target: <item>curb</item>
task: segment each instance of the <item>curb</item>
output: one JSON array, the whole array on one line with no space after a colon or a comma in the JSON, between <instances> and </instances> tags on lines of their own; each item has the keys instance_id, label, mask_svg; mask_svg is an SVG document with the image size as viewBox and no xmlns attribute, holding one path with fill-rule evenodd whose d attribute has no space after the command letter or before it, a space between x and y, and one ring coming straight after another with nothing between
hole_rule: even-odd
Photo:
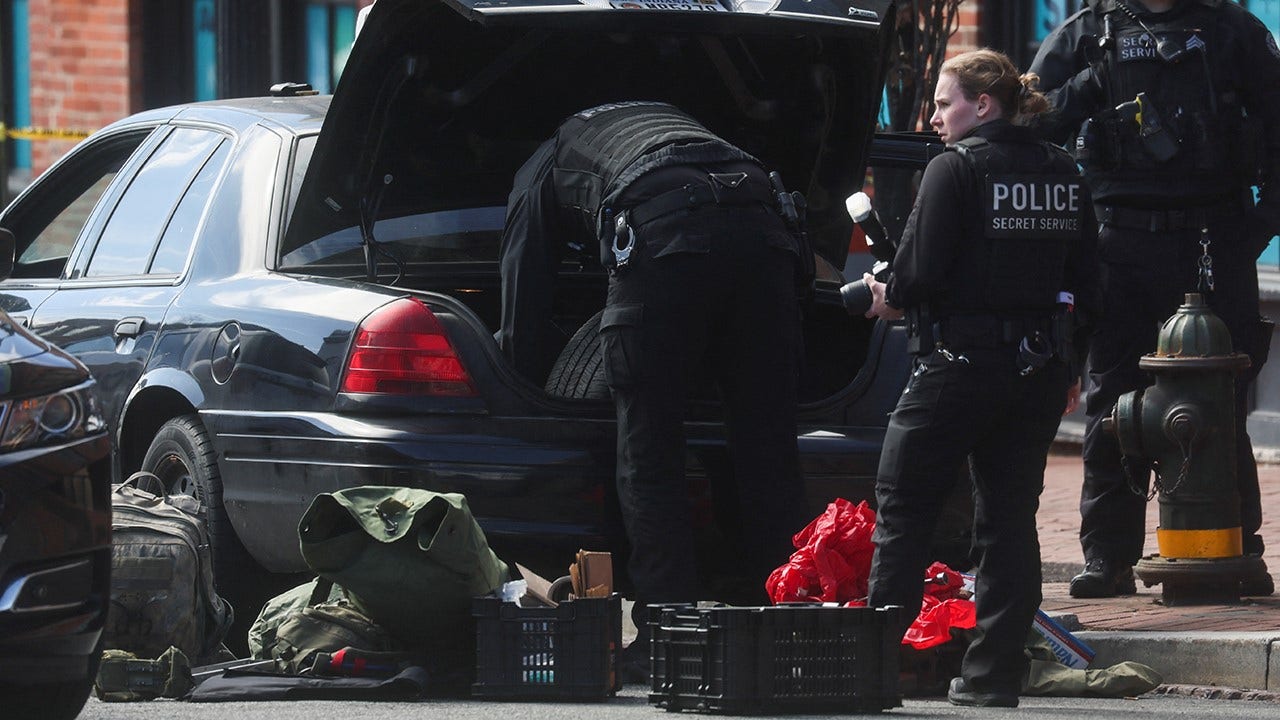
<instances>
[{"instance_id":1,"label":"curb","mask_svg":"<svg viewBox=\"0 0 1280 720\"><path fill-rule=\"evenodd\" d=\"M1280 691L1280 630L1258 632L1195 631L1191 632L1081 631L1072 633L1096 652L1090 668L1104 668L1125 661L1135 661L1151 667L1162 675L1164 684L1223 687L1263 691Z\"/></svg>"},{"instance_id":2,"label":"curb","mask_svg":"<svg viewBox=\"0 0 1280 720\"><path fill-rule=\"evenodd\" d=\"M1212 700L1240 700L1274 702L1280 702L1280 694L1273 692L1259 690L1217 687L1204 687L1189 685L1162 685L1149 693L1155 695L1176 696Z\"/></svg>"}]
</instances>

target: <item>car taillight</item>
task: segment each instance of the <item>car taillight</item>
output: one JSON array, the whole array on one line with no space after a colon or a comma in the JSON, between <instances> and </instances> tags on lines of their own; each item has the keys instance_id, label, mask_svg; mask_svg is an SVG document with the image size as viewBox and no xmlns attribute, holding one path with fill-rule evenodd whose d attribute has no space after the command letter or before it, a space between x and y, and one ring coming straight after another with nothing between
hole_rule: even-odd
<instances>
[{"instance_id":1,"label":"car taillight","mask_svg":"<svg viewBox=\"0 0 1280 720\"><path fill-rule=\"evenodd\" d=\"M463 366L438 319L425 304L414 298L403 298L394 301L370 314L358 327L341 387L341 391L349 393L450 396L476 396L468 373Z\"/></svg>"}]
</instances>

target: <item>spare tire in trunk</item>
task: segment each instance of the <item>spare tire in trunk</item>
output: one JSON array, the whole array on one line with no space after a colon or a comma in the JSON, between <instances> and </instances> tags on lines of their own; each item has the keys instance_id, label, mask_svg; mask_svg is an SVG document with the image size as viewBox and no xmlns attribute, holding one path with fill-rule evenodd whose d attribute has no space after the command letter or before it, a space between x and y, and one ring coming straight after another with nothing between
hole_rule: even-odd
<instances>
[{"instance_id":1,"label":"spare tire in trunk","mask_svg":"<svg viewBox=\"0 0 1280 720\"><path fill-rule=\"evenodd\" d=\"M603 355L598 335L603 309L589 318L572 336L554 364L544 388L547 393L554 396L578 399L608 399L610 395L603 369Z\"/></svg>"}]
</instances>

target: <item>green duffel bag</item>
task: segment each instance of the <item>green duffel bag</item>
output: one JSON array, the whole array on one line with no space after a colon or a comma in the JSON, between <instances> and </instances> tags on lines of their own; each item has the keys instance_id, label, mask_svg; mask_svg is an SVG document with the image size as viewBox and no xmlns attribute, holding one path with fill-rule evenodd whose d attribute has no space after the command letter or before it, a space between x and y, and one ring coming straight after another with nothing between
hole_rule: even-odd
<instances>
[{"instance_id":1,"label":"green duffel bag","mask_svg":"<svg viewBox=\"0 0 1280 720\"><path fill-rule=\"evenodd\" d=\"M311 669L320 654L332 654L346 648L383 653L398 652L399 646L385 630L351 606L350 602L344 598L334 602L326 602L304 608L284 620L279 626L271 652L278 671L296 675Z\"/></svg>"},{"instance_id":2,"label":"green duffel bag","mask_svg":"<svg viewBox=\"0 0 1280 720\"><path fill-rule=\"evenodd\" d=\"M272 660L276 671L295 675L312 671L318 657L330 656L343 650L379 654L405 660L410 659L407 653L400 652L401 645L383 628L351 605L341 588L326 579L318 578L278 595L267 602L250 629L248 639L251 660Z\"/></svg>"},{"instance_id":3,"label":"green duffel bag","mask_svg":"<svg viewBox=\"0 0 1280 720\"><path fill-rule=\"evenodd\" d=\"M278 628L289 617L314 604L335 602L343 598L342 589L330 582L316 579L291 589L267 601L248 631L247 642L251 659L265 660L273 659L272 649L275 645Z\"/></svg>"},{"instance_id":4,"label":"green duffel bag","mask_svg":"<svg viewBox=\"0 0 1280 720\"><path fill-rule=\"evenodd\" d=\"M509 579L509 567L492 552L463 495L438 493L402 487L363 486L317 496L299 522L299 532L302 557L316 574L341 586L354 607L388 631L402 646L454 667L474 667L475 623L471 613L471 598L492 592Z\"/></svg>"}]
</instances>

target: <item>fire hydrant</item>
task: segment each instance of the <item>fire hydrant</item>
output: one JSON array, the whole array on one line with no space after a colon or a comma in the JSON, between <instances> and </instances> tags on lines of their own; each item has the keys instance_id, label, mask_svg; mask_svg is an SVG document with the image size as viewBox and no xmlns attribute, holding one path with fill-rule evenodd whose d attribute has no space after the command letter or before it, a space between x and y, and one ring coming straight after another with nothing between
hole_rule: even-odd
<instances>
[{"instance_id":1,"label":"fire hydrant","mask_svg":"<svg viewBox=\"0 0 1280 720\"><path fill-rule=\"evenodd\" d=\"M1209 309L1199 293L1189 293L1180 309L1161 326L1156 352L1140 358L1139 367L1154 374L1154 385L1120 396L1111 416L1104 420L1104 429L1115 433L1126 462L1126 471L1151 466L1155 471L1155 486L1159 493L1158 554L1145 557L1135 566L1135 574L1148 586L1162 584L1162 600L1168 605L1240 601L1240 580L1263 571L1262 558L1243 555L1236 461L1234 376L1250 366L1249 356L1234 352L1226 325ZM1145 491L1145 481L1140 485L1131 477L1135 492Z\"/></svg>"}]
</instances>

